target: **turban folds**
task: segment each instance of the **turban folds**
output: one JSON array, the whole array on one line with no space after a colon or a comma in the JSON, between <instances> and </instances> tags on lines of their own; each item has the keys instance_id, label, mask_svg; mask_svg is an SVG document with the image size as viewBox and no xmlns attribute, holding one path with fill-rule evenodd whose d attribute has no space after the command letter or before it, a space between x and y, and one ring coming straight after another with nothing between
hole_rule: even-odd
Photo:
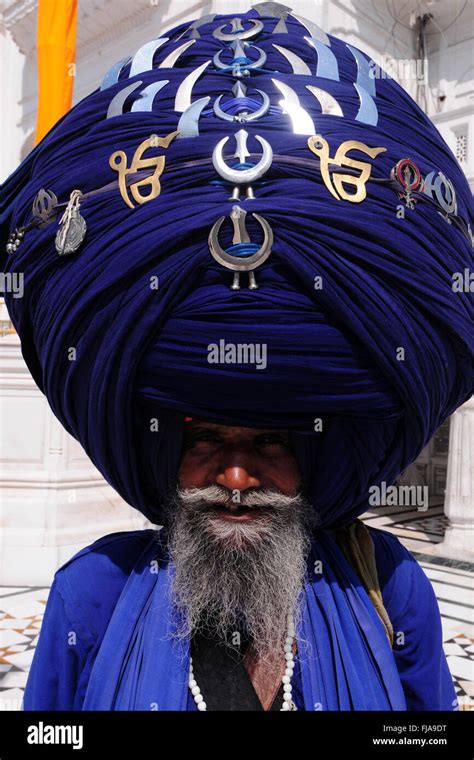
<instances>
[{"instance_id":1,"label":"turban folds","mask_svg":"<svg viewBox=\"0 0 474 760\"><path fill-rule=\"evenodd\" d=\"M213 34L220 28L238 38L233 14L211 18L191 37L188 22L165 33L168 41L116 68L116 74L62 118L4 185L0 214L3 245L12 230L30 224L33 204L41 189L53 192L62 205L52 222L27 229L19 247L5 258L4 271L24 273L24 298L5 297L30 370L63 426L78 439L102 474L126 501L159 524L163 494L174 481L179 460L184 414L226 424L290 428L309 493L327 528L344 524L367 509L369 486L394 480L417 456L444 420L472 394L472 297L468 289L453 289L453 276L471 267L471 193L462 171L436 129L408 94L389 77L369 78L369 59L333 36L308 44L308 29L292 15L286 19L286 32L274 31L277 20L253 10L239 16L243 29L262 28L238 46ZM245 211L250 244L262 245L261 217L273 232L270 256L255 271L257 290L247 287L248 272L241 272L239 290L231 289L233 273L211 255L208 236L219 218L225 217L218 238L222 250L231 251L235 242L230 214L234 205ZM59 256L54 242L72 190L83 193L79 211L88 227L78 251ZM220 157L234 171L252 170L261 159L263 140L272 147L272 164L252 183L253 199L240 184L238 196L212 160L218 142L227 137ZM265 364L233 361L232 346L265 347ZM393 167L408 158L425 180L413 189L414 207L403 183L416 176L413 168L398 177ZM254 121L228 121L216 112L215 103L229 116L255 112L262 104L262 92L270 99L266 112ZM134 185L134 172L147 172L141 160L160 157L147 171L160 170L159 184ZM186 100L180 87L187 76L206 63ZM166 56L193 39L171 65ZM303 67L283 53L282 47L297 55ZM197 114L185 109L203 99ZM318 100L308 86L325 92ZM259 50L267 56L257 67Z\"/></svg>"}]
</instances>

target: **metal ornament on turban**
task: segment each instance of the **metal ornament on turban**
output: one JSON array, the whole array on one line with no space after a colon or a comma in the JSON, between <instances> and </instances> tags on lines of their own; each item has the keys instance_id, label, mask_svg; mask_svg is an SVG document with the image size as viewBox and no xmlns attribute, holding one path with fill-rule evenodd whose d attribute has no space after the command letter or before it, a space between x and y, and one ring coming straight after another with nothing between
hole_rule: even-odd
<instances>
[{"instance_id":1,"label":"metal ornament on turban","mask_svg":"<svg viewBox=\"0 0 474 760\"><path fill-rule=\"evenodd\" d=\"M368 508L368 488L384 481L390 484L418 455L440 424L472 394L472 303L469 290L453 288L453 278L472 264L471 197L465 176L436 129L408 94L389 76L377 78L367 55L275 4L262 2L245 14L205 17L169 30L111 68L98 89L80 102L56 124L4 185L1 209L4 272L24 272L24 298L5 297L30 371L64 427L78 439L102 474L127 502L160 525L162 496L175 483L185 414L226 424L290 428L308 494L325 529L345 525Z\"/></svg>"}]
</instances>

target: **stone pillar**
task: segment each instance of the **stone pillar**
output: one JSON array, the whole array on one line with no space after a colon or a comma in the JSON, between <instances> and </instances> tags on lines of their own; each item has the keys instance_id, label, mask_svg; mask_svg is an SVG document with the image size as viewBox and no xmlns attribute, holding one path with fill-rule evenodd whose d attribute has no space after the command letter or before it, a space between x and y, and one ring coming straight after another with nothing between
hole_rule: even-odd
<instances>
[{"instance_id":1,"label":"stone pillar","mask_svg":"<svg viewBox=\"0 0 474 760\"><path fill-rule=\"evenodd\" d=\"M434 553L440 555L461 560L474 562L474 396L455 412L451 418L445 508L445 513L450 521L443 541L435 547Z\"/></svg>"},{"instance_id":2,"label":"stone pillar","mask_svg":"<svg viewBox=\"0 0 474 760\"><path fill-rule=\"evenodd\" d=\"M21 161L23 144L27 134L23 127L18 125L21 121L23 107L22 98L23 80L27 58L3 23L3 6L0 12L0 87L2 94L2 103L6 106L5 117L0 120L0 144L4 147L0 152L0 182L4 181L14 170Z\"/></svg>"},{"instance_id":3,"label":"stone pillar","mask_svg":"<svg viewBox=\"0 0 474 760\"><path fill-rule=\"evenodd\" d=\"M1 427L0 452L0 585L49 585L57 568L83 547L105 534L149 527L148 521L138 512L126 504L103 479L77 442L62 427L53 415L45 398L36 386L22 358L18 336L5 330L0 341L0 411Z\"/></svg>"}]
</instances>

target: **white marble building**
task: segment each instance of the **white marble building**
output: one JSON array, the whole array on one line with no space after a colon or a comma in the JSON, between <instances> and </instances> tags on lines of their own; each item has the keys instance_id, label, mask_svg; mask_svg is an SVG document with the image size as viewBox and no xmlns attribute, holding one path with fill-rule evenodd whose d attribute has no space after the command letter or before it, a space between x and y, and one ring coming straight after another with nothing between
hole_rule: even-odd
<instances>
[{"instance_id":1,"label":"white marble building","mask_svg":"<svg viewBox=\"0 0 474 760\"><path fill-rule=\"evenodd\" d=\"M13 586L50 584L54 569L81 547L107 532L144 526L146 522L107 486L76 444L58 425L24 365L16 335L9 330L8 316L0 313L0 412L1 416L0 461L0 583ZM298 0L287 0L295 12L316 22L326 30L365 50L403 84L429 114L456 155L474 189L474 64L473 60L474 0ZM204 14L247 10L252 2L248 0L80 0L77 35L77 64L74 88L74 103L100 85L101 77L113 63L173 26ZM4 180L33 147L37 99L36 76L36 0L0 0L0 82L4 115L0 123L0 181ZM447 426L433 439L416 464L434 497L442 504L446 487L445 512L451 521L444 540L435 550L444 555L474 561L474 475L474 404L471 400L451 418L448 462ZM422 83L416 75L426 74Z\"/></svg>"}]
</instances>

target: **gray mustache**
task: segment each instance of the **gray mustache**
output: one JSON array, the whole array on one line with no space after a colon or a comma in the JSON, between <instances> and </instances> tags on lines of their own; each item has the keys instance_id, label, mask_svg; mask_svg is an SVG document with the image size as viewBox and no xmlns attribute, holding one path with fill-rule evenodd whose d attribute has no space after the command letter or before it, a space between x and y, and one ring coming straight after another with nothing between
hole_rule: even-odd
<instances>
[{"instance_id":1,"label":"gray mustache","mask_svg":"<svg viewBox=\"0 0 474 760\"><path fill-rule=\"evenodd\" d=\"M232 497L233 492L224 487L215 485L200 488L178 489L178 495L184 506L197 509L200 508L204 509L213 506L226 505L232 502L239 504L248 508L257 507L268 507L276 509L284 509L301 503L301 495L297 494L292 496L286 495L278 491L270 489L251 489L240 492L240 501L233 501Z\"/></svg>"}]
</instances>

